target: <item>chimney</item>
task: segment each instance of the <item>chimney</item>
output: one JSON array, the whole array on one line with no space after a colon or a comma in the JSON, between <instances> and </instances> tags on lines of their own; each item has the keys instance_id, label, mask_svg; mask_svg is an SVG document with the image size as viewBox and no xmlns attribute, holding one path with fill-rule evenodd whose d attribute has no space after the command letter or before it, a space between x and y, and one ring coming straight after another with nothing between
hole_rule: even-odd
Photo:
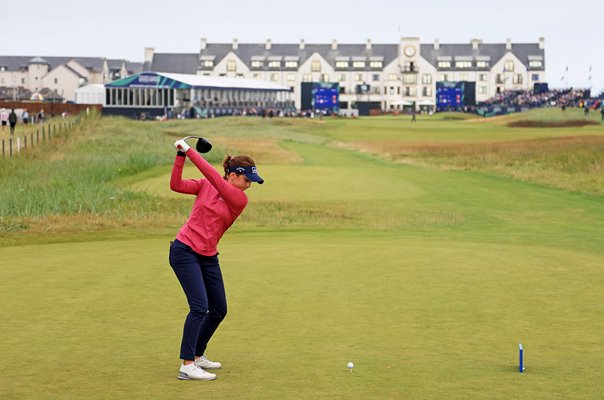
<instances>
[{"instance_id":1,"label":"chimney","mask_svg":"<svg viewBox=\"0 0 604 400\"><path fill-rule=\"evenodd\" d=\"M144 50L144 62L149 63L151 63L153 59L154 52L154 48L152 47L146 47Z\"/></svg>"},{"instance_id":2,"label":"chimney","mask_svg":"<svg viewBox=\"0 0 604 400\"><path fill-rule=\"evenodd\" d=\"M235 39L233 39L232 48L233 50L237 50L238 48L238 41L235 37Z\"/></svg>"},{"instance_id":3,"label":"chimney","mask_svg":"<svg viewBox=\"0 0 604 400\"><path fill-rule=\"evenodd\" d=\"M511 51L512 47L511 39L508 38L506 42L506 50Z\"/></svg>"},{"instance_id":4,"label":"chimney","mask_svg":"<svg viewBox=\"0 0 604 400\"><path fill-rule=\"evenodd\" d=\"M205 38L201 38L200 45L200 50L206 50L207 46L207 39Z\"/></svg>"},{"instance_id":5,"label":"chimney","mask_svg":"<svg viewBox=\"0 0 604 400\"><path fill-rule=\"evenodd\" d=\"M332 41L331 49L333 50L337 50L337 41L338 40L334 39Z\"/></svg>"},{"instance_id":6,"label":"chimney","mask_svg":"<svg viewBox=\"0 0 604 400\"><path fill-rule=\"evenodd\" d=\"M371 50L372 46L371 41L371 39L367 39L366 45L366 49L369 50Z\"/></svg>"},{"instance_id":7,"label":"chimney","mask_svg":"<svg viewBox=\"0 0 604 400\"><path fill-rule=\"evenodd\" d=\"M437 39L435 39L434 44L434 50L439 50L440 46L439 40Z\"/></svg>"},{"instance_id":8,"label":"chimney","mask_svg":"<svg viewBox=\"0 0 604 400\"><path fill-rule=\"evenodd\" d=\"M299 49L302 50L306 49L305 48L305 43L304 39L300 39Z\"/></svg>"},{"instance_id":9,"label":"chimney","mask_svg":"<svg viewBox=\"0 0 604 400\"><path fill-rule=\"evenodd\" d=\"M267 39L265 47L266 50L271 50L272 45L271 43L271 39Z\"/></svg>"},{"instance_id":10,"label":"chimney","mask_svg":"<svg viewBox=\"0 0 604 400\"><path fill-rule=\"evenodd\" d=\"M480 43L481 45L482 41L481 39L473 39L471 40L472 48L473 50L477 50L479 45Z\"/></svg>"},{"instance_id":11,"label":"chimney","mask_svg":"<svg viewBox=\"0 0 604 400\"><path fill-rule=\"evenodd\" d=\"M544 49L545 45L545 41L544 37L540 37L539 40L539 49L542 50Z\"/></svg>"}]
</instances>

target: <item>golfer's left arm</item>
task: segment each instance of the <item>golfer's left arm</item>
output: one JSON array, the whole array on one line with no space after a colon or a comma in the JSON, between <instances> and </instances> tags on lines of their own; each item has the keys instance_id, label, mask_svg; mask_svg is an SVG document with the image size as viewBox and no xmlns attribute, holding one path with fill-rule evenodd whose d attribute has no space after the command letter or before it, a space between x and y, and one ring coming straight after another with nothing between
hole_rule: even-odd
<instances>
[{"instance_id":1,"label":"golfer's left arm","mask_svg":"<svg viewBox=\"0 0 604 400\"><path fill-rule=\"evenodd\" d=\"M186 154L189 158L197 167L210 183L220 194L227 204L235 211L241 212L247 204L248 200L243 191L235 187L226 181L215 168L195 151L189 148Z\"/></svg>"}]
</instances>

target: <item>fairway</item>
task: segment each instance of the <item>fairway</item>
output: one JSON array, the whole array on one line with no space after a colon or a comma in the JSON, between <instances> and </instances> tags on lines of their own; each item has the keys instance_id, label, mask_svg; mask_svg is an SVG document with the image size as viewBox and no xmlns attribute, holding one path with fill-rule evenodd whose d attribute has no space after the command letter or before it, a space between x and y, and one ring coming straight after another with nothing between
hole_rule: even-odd
<instances>
[{"instance_id":1,"label":"fairway","mask_svg":"<svg viewBox=\"0 0 604 400\"><path fill-rule=\"evenodd\" d=\"M604 199L588 185L569 191L478 165L472 169L446 168L423 154L425 164L397 162L358 147L358 143L380 142L375 149L422 142L472 144L578 136L603 137L604 128L592 126L575 130L512 129L488 120L427 120L421 115L416 126L408 128L406 119L369 118L355 120L295 121L236 119L147 124L113 119L91 122L94 130L76 139L106 147L98 136L106 123L124 139L145 129L150 137L144 148L160 161L121 175L106 173L110 190L99 191L99 196L118 196L113 209L97 211L100 219L118 218L116 224L60 231L45 218L27 219L9 213L1 231L0 352L0 399L40 398L85 399L204 397L214 399L511 399L599 399L603 390L604 360ZM265 185L254 185L247 193L250 199L248 208L223 238L219 248L230 311L208 348L208 357L223 362L215 382L184 382L176 380L182 323L187 311L184 295L167 261L169 243L187 216L194 197L172 194L168 186L174 132L198 130L217 136L218 152L228 148L252 153L266 151L268 162L256 157ZM526 373L518 373L518 343L523 343ZM195 178L200 175L189 163L184 175ZM19 229L18 223L31 226L35 220L44 228ZM351 374L346 365L350 360L355 366ZM116 154L113 169L122 163ZM8 170L0 170L0 176L10 177ZM219 165L219 155L210 161ZM112 142L111 148L125 148Z\"/></svg>"}]
</instances>

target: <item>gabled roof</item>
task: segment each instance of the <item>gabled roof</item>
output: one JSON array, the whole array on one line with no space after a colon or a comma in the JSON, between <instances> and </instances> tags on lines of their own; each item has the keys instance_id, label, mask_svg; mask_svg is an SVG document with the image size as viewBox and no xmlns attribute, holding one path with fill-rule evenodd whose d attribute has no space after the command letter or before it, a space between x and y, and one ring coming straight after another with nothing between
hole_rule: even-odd
<instances>
[{"instance_id":1,"label":"gabled roof","mask_svg":"<svg viewBox=\"0 0 604 400\"><path fill-rule=\"evenodd\" d=\"M371 48L367 49L365 44L337 44L336 49L332 49L332 44L305 44L304 49L300 49L299 44L271 44L271 49L266 49L266 44L238 44L237 49L233 49L232 44L215 44L209 43L206 48L200 52L199 56L210 55L215 56L215 64L219 62L228 54L232 52L236 55L247 65L251 65L252 58L256 59L261 57L268 60L270 57L279 56L284 58L291 57L297 57L300 65L307 61L316 52L329 63L334 66L337 57L346 57L361 56L369 59L372 57L381 57L384 66L392 62L398 56L398 45L394 44L372 44Z\"/></svg>"},{"instance_id":2,"label":"gabled roof","mask_svg":"<svg viewBox=\"0 0 604 400\"><path fill-rule=\"evenodd\" d=\"M62 64L66 64L73 59L89 70L95 72L101 72L105 58L99 57L55 57L51 56L47 57L42 57L38 56L34 57L28 56L0 56L0 66L6 66L9 71L16 71L25 68L25 70L30 63L41 63L49 65L49 69L53 69Z\"/></svg>"},{"instance_id":3,"label":"gabled roof","mask_svg":"<svg viewBox=\"0 0 604 400\"><path fill-rule=\"evenodd\" d=\"M155 53L152 62L148 69L151 71L157 71L173 73L190 74L195 74L198 69L198 54L194 54L188 53L189 54L175 53Z\"/></svg>"},{"instance_id":4,"label":"gabled roof","mask_svg":"<svg viewBox=\"0 0 604 400\"><path fill-rule=\"evenodd\" d=\"M439 49L435 49L433 44L420 44L420 55L434 66L437 67L438 57L450 57L452 62L457 57L468 57L472 59L488 58L490 62L490 66L492 66L505 56L508 52L505 43L497 44L478 44L477 49L473 49L472 44L440 44ZM512 44L511 52L522 62L528 66L529 62L529 56L539 56L544 57L544 49L540 49L538 43L533 44Z\"/></svg>"}]
</instances>

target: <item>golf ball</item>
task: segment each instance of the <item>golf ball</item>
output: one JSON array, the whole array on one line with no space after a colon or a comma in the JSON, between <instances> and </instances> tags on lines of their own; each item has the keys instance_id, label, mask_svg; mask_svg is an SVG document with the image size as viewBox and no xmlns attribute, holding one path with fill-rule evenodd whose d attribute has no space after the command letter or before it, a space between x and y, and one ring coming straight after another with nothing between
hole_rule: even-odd
<instances>
[{"instance_id":1,"label":"golf ball","mask_svg":"<svg viewBox=\"0 0 604 400\"><path fill-rule=\"evenodd\" d=\"M351 362L350 361L347 365L349 369L352 369L354 366L355 365Z\"/></svg>"}]
</instances>

